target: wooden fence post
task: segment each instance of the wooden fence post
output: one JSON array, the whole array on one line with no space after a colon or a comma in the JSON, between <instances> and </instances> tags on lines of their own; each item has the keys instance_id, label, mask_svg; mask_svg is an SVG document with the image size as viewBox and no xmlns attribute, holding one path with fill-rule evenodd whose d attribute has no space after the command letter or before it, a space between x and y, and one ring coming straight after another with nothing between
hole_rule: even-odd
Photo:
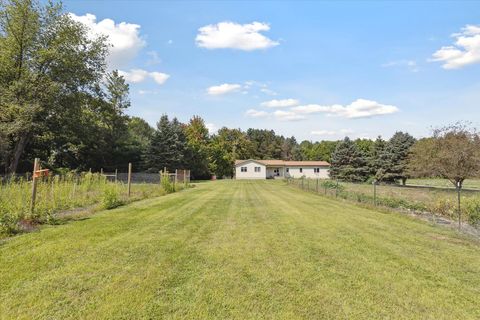
<instances>
[{"instance_id":1,"label":"wooden fence post","mask_svg":"<svg viewBox=\"0 0 480 320\"><path fill-rule=\"evenodd\" d=\"M39 161L40 161L39 158L35 158L34 161L33 173L32 178L32 187L31 202L30 211L33 215L34 212L36 196L37 186L36 171L40 170L39 169L40 164Z\"/></svg>"},{"instance_id":2,"label":"wooden fence post","mask_svg":"<svg viewBox=\"0 0 480 320\"><path fill-rule=\"evenodd\" d=\"M376 195L377 194L376 189L376 183L377 185L376 181L373 181L374 197L374 206L378 205L377 204Z\"/></svg>"},{"instance_id":3,"label":"wooden fence post","mask_svg":"<svg viewBox=\"0 0 480 320\"><path fill-rule=\"evenodd\" d=\"M132 163L129 163L128 166L128 197L130 197L131 193L131 181L132 167Z\"/></svg>"},{"instance_id":4,"label":"wooden fence post","mask_svg":"<svg viewBox=\"0 0 480 320\"><path fill-rule=\"evenodd\" d=\"M118 169L115 169L115 183L117 183L118 179Z\"/></svg>"},{"instance_id":5,"label":"wooden fence post","mask_svg":"<svg viewBox=\"0 0 480 320\"><path fill-rule=\"evenodd\" d=\"M176 189L177 181L177 179L178 169L175 169L174 184L174 190Z\"/></svg>"},{"instance_id":6,"label":"wooden fence post","mask_svg":"<svg viewBox=\"0 0 480 320\"><path fill-rule=\"evenodd\" d=\"M187 184L186 177L186 171L188 170L184 170L183 173L184 186L186 189Z\"/></svg>"},{"instance_id":7,"label":"wooden fence post","mask_svg":"<svg viewBox=\"0 0 480 320\"><path fill-rule=\"evenodd\" d=\"M336 199L338 196L338 192L339 182L337 178L336 182L335 195Z\"/></svg>"},{"instance_id":8,"label":"wooden fence post","mask_svg":"<svg viewBox=\"0 0 480 320\"><path fill-rule=\"evenodd\" d=\"M316 193L320 192L319 191L319 180L317 177L316 184Z\"/></svg>"}]
</instances>

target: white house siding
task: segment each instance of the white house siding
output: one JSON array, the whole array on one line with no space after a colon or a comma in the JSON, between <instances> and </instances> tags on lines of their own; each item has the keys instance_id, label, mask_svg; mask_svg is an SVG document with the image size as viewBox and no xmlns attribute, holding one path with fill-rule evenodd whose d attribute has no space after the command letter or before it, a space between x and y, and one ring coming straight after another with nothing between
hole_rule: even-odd
<instances>
[{"instance_id":1,"label":"white house siding","mask_svg":"<svg viewBox=\"0 0 480 320\"><path fill-rule=\"evenodd\" d=\"M285 172L285 176L287 177L296 178L307 177L305 178L324 179L328 179L329 177L329 169L325 167L302 167L298 166L292 167L287 166L289 173ZM320 168L320 172L315 174L314 169L315 168ZM300 168L302 168L302 172L300 172Z\"/></svg>"},{"instance_id":2,"label":"white house siding","mask_svg":"<svg viewBox=\"0 0 480 320\"><path fill-rule=\"evenodd\" d=\"M266 179L266 166L262 164L252 161L247 161L247 162L240 164L236 165L235 174L235 178L238 179ZM241 167L245 167L247 168L247 172L241 172ZM255 167L260 167L260 172L255 172Z\"/></svg>"}]
</instances>

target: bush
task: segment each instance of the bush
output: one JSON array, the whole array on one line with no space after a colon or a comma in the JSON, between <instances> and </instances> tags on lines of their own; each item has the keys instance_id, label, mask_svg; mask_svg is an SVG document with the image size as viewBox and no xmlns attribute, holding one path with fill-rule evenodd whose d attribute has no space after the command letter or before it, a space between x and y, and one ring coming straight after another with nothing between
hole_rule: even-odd
<instances>
[{"instance_id":1,"label":"bush","mask_svg":"<svg viewBox=\"0 0 480 320\"><path fill-rule=\"evenodd\" d=\"M332 189L337 189L337 187L339 191L342 191L346 188L343 185L339 184L338 185L336 181L328 180L326 180L322 182L321 185L323 188Z\"/></svg>"},{"instance_id":2,"label":"bush","mask_svg":"<svg viewBox=\"0 0 480 320\"><path fill-rule=\"evenodd\" d=\"M456 202L450 199L444 198L439 198L432 204L426 209L434 214L438 214L452 219L457 217L458 215L456 211Z\"/></svg>"},{"instance_id":3,"label":"bush","mask_svg":"<svg viewBox=\"0 0 480 320\"><path fill-rule=\"evenodd\" d=\"M175 192L175 187L174 183L171 182L169 176L167 175L162 175L161 178L161 185L163 189L164 189L166 193L171 193Z\"/></svg>"},{"instance_id":4,"label":"bush","mask_svg":"<svg viewBox=\"0 0 480 320\"><path fill-rule=\"evenodd\" d=\"M116 186L114 185L108 185L104 190L102 201L102 207L105 209L112 209L122 205L124 202L120 199L120 195Z\"/></svg>"},{"instance_id":5,"label":"bush","mask_svg":"<svg viewBox=\"0 0 480 320\"><path fill-rule=\"evenodd\" d=\"M469 198L464 200L463 205L463 210L462 210L466 216L469 223L474 226L480 226L480 198Z\"/></svg>"}]
</instances>

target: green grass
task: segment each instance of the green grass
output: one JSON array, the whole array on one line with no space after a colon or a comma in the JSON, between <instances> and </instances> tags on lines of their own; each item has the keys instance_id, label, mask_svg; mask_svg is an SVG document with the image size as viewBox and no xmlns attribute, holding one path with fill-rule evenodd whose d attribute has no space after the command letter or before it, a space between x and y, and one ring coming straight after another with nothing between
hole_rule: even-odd
<instances>
[{"instance_id":1,"label":"green grass","mask_svg":"<svg viewBox=\"0 0 480 320\"><path fill-rule=\"evenodd\" d=\"M31 204L32 185L31 181L22 180L11 182L0 183L0 238L22 231L23 224L58 223L55 215L64 211L96 205L100 208L109 209L130 202L162 195L173 190L167 191L158 184L132 184L130 197L127 197L127 185L120 182L116 183L108 180L99 174L84 173L77 177L71 174L63 176L56 175L47 179L39 179L37 183L35 209L32 213L30 208Z\"/></svg>"},{"instance_id":2,"label":"green grass","mask_svg":"<svg viewBox=\"0 0 480 320\"><path fill-rule=\"evenodd\" d=\"M454 185L449 181L445 179L408 179L407 182L408 185L415 185L428 186L439 187L454 188ZM480 179L468 179L464 181L463 186L464 188L479 189L480 189Z\"/></svg>"},{"instance_id":3,"label":"green grass","mask_svg":"<svg viewBox=\"0 0 480 320\"><path fill-rule=\"evenodd\" d=\"M480 319L480 256L479 243L444 229L398 214L385 214L304 192L277 181L218 181L199 184L194 188L162 197L141 201L116 209L99 213L87 219L60 226L46 226L40 231L11 238L0 245L0 319L259 319Z\"/></svg>"}]
</instances>

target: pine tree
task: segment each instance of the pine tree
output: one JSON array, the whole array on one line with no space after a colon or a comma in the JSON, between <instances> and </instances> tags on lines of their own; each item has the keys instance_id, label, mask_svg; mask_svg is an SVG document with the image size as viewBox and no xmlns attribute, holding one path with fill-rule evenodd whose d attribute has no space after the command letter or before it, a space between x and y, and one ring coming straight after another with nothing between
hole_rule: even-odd
<instances>
[{"instance_id":1,"label":"pine tree","mask_svg":"<svg viewBox=\"0 0 480 320\"><path fill-rule=\"evenodd\" d=\"M415 142L415 140L410 134L401 132L396 132L388 142L385 147L384 151L380 154L378 162L379 167L376 173L376 178L381 181L393 183L398 180L401 180L404 185L408 177L407 172L407 159L411 148Z\"/></svg>"},{"instance_id":2,"label":"pine tree","mask_svg":"<svg viewBox=\"0 0 480 320\"><path fill-rule=\"evenodd\" d=\"M338 144L332 156L331 162L330 173L331 178L347 181L356 182L362 182L367 180L369 175L369 169L365 155L359 150L355 143L351 141L347 136L343 141Z\"/></svg>"},{"instance_id":3,"label":"pine tree","mask_svg":"<svg viewBox=\"0 0 480 320\"><path fill-rule=\"evenodd\" d=\"M369 159L369 163L370 171L371 174L376 176L380 168L384 167L382 164L382 159L381 157L384 153L386 147L386 143L385 140L383 140L381 136L378 136L373 145Z\"/></svg>"},{"instance_id":4,"label":"pine tree","mask_svg":"<svg viewBox=\"0 0 480 320\"><path fill-rule=\"evenodd\" d=\"M161 170L165 167L170 171L174 171L176 169L186 168L186 161L185 157L187 146L186 138L181 125L175 117L171 122L169 120L167 115L163 115L157 125L157 129L154 134L145 156L145 162L146 166L150 172L157 172Z\"/></svg>"}]
</instances>

